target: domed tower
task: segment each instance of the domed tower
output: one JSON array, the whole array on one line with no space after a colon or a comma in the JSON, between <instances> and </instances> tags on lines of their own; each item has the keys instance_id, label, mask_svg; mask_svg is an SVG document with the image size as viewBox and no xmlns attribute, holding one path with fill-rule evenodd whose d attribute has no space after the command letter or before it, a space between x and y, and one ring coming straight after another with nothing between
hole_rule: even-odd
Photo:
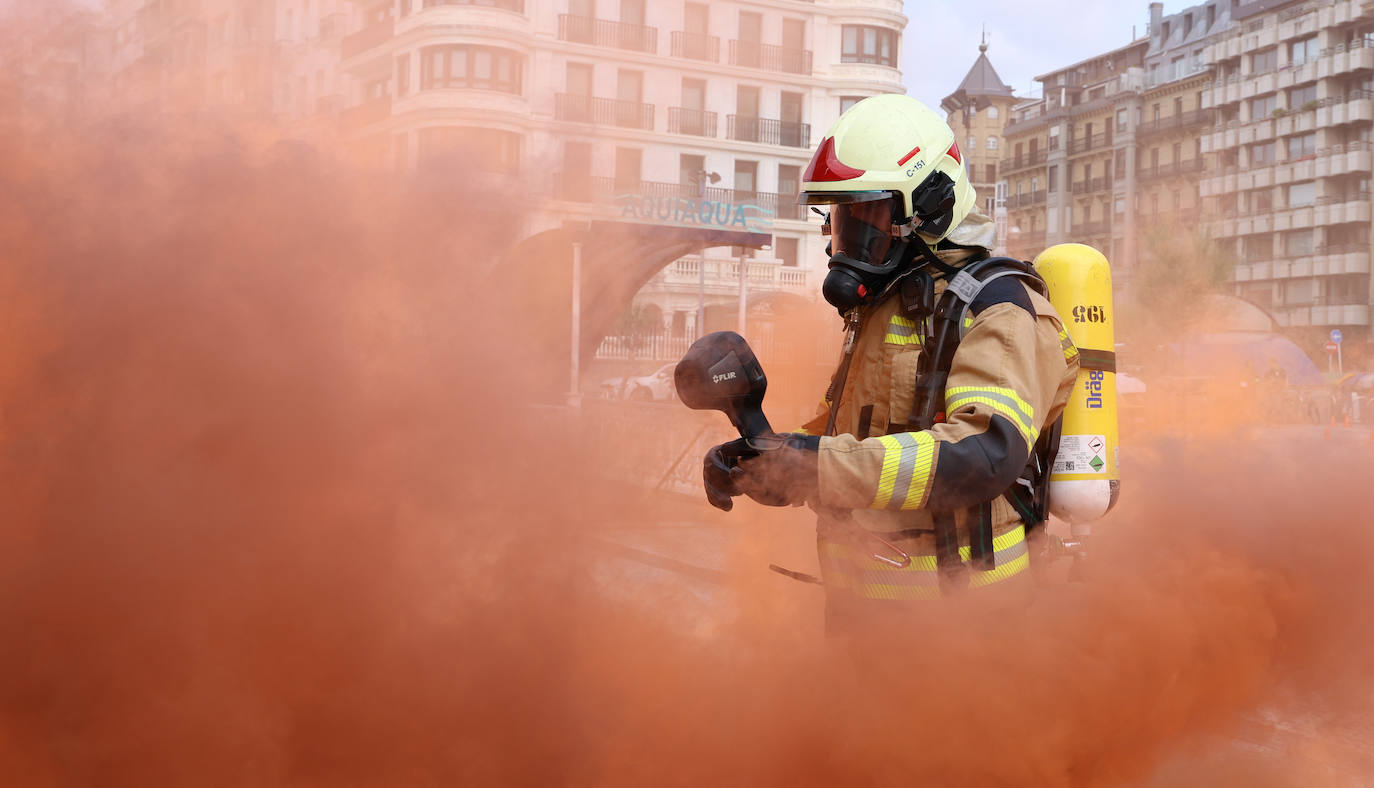
<instances>
[{"instance_id":1,"label":"domed tower","mask_svg":"<svg viewBox=\"0 0 1374 788\"><path fill-rule=\"evenodd\" d=\"M988 45L985 37L979 46L979 54L973 65L956 90L942 100L941 107L948 113L947 119L956 136L978 197L979 209L990 217L994 215L995 186L1003 147L1003 130L1016 99L1010 86L1003 83L987 56Z\"/></svg>"}]
</instances>

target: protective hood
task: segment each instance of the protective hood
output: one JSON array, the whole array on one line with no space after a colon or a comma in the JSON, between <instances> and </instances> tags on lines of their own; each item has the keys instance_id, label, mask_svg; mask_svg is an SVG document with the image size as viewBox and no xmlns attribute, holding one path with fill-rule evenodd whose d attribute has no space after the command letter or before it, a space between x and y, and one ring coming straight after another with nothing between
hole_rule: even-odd
<instances>
[{"instance_id":1,"label":"protective hood","mask_svg":"<svg viewBox=\"0 0 1374 788\"><path fill-rule=\"evenodd\" d=\"M972 210L956 228L950 232L946 239L951 242L960 246L984 248L990 252L996 247L996 225L994 220L976 210Z\"/></svg>"}]
</instances>

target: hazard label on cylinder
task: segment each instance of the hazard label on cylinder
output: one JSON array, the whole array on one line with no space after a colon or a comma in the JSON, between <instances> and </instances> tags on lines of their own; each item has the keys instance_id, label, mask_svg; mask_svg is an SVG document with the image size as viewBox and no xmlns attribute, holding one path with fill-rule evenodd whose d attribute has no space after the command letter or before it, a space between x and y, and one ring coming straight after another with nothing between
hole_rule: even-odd
<instances>
[{"instance_id":1,"label":"hazard label on cylinder","mask_svg":"<svg viewBox=\"0 0 1374 788\"><path fill-rule=\"evenodd\" d=\"M1104 435L1062 435L1060 441L1059 450L1052 469L1052 473L1104 473L1107 467L1106 449L1107 445Z\"/></svg>"}]
</instances>

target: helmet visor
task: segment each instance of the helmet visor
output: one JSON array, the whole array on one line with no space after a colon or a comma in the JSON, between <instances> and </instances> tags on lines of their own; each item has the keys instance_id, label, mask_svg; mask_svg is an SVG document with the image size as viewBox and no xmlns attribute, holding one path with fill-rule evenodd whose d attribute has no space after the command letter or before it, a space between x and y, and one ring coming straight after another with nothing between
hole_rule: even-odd
<instances>
[{"instance_id":1,"label":"helmet visor","mask_svg":"<svg viewBox=\"0 0 1374 788\"><path fill-rule=\"evenodd\" d=\"M890 194L882 199L872 201L832 205L830 216L832 251L872 265L882 264L892 243L892 232L895 200Z\"/></svg>"}]
</instances>

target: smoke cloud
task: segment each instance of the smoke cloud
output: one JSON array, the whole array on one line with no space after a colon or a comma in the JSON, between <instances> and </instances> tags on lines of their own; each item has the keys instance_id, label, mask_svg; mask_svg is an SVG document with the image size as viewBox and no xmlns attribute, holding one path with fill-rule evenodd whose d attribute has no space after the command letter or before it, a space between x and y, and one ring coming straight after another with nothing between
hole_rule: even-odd
<instances>
[{"instance_id":1,"label":"smoke cloud","mask_svg":"<svg viewBox=\"0 0 1374 788\"><path fill-rule=\"evenodd\" d=\"M814 572L810 515L742 504L729 516L605 471L621 456L647 452L664 471L680 451L662 421L728 432L712 415L664 410L634 429L610 429L594 407L581 412L527 404L521 394L568 350L524 341L522 294L486 287L492 262L517 239L524 204L459 179L380 177L334 150L206 118L190 121L103 111L80 117L35 115L29 105L23 131L0 139L0 623L0 782L9 785L579 785L1218 784L1349 784L1368 771L1371 634L1356 622L1374 600L1365 447L1298 435L1209 430L1201 441L1186 420L1128 446L1122 507L1100 526L1091 557L1071 583L1061 565L1031 599L992 596L940 604L852 642L823 636L820 591L765 571L770 560ZM653 532L677 548L649 556L611 538L625 528Z\"/></svg>"}]
</instances>

